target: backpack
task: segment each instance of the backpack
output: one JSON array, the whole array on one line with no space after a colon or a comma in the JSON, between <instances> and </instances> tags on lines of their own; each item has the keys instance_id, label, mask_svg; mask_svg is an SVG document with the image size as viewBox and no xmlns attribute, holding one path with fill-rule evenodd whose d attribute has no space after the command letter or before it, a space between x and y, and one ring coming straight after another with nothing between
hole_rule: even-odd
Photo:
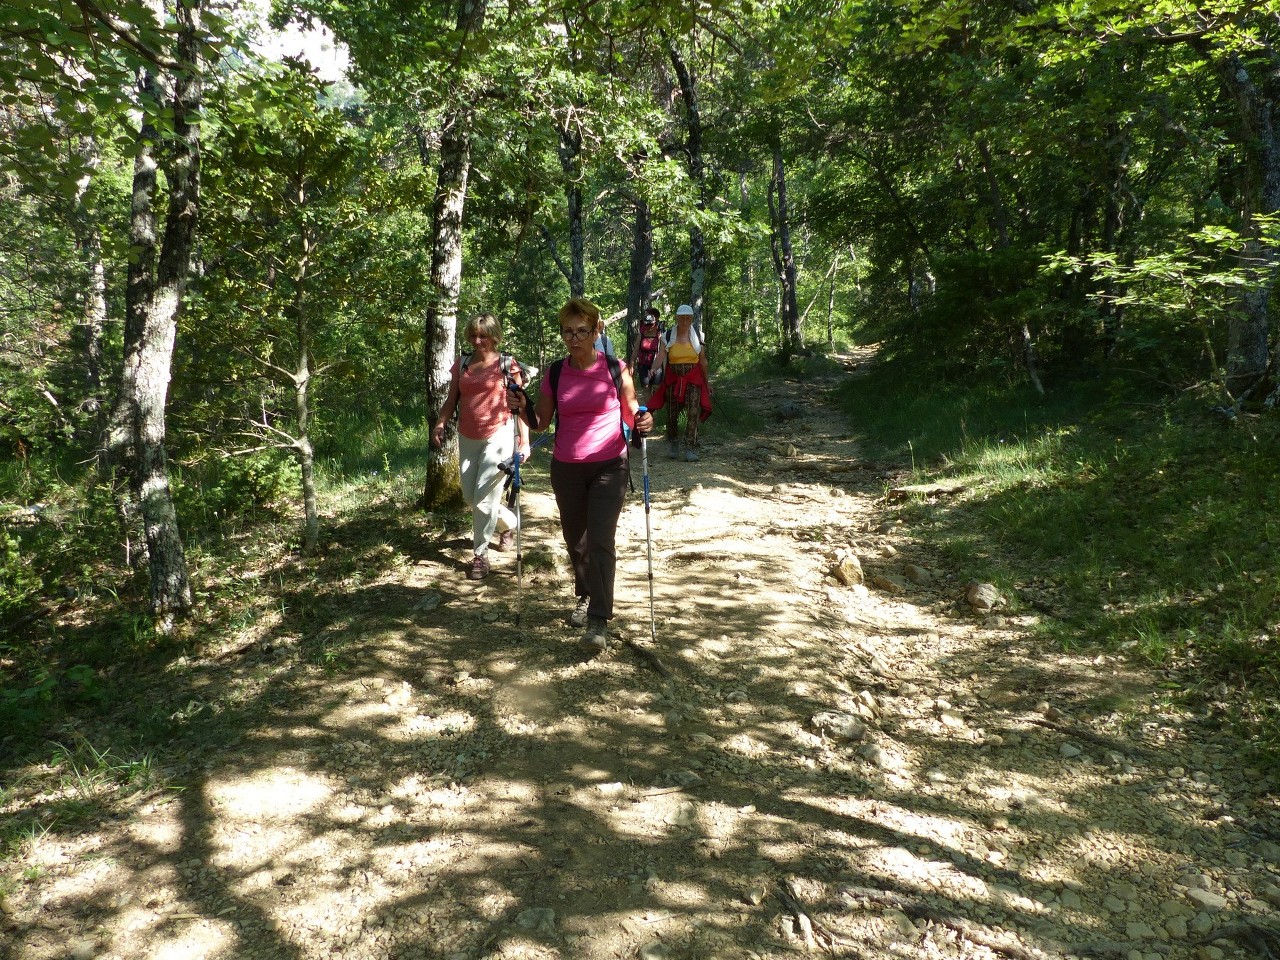
<instances>
[{"instance_id":1,"label":"backpack","mask_svg":"<svg viewBox=\"0 0 1280 960\"><path fill-rule=\"evenodd\" d=\"M631 425L626 422L625 406L623 404L621 362L615 357L606 353L605 359L619 399L621 418L621 430L625 439L630 441L631 433ZM548 370L548 376L550 380L552 399L558 409L558 384L565 357L552 363ZM558 427L558 410L552 414Z\"/></svg>"},{"instance_id":2,"label":"backpack","mask_svg":"<svg viewBox=\"0 0 1280 960\"><path fill-rule=\"evenodd\" d=\"M663 326L657 321L651 323L641 324L639 331L639 343L636 355L636 366L652 367L656 359L659 344L665 333ZM653 332L645 332L649 330Z\"/></svg>"},{"instance_id":3,"label":"backpack","mask_svg":"<svg viewBox=\"0 0 1280 960\"><path fill-rule=\"evenodd\" d=\"M515 359L513 355L505 353L500 353L500 368L510 375L513 363L519 367L524 385L528 385L536 375L537 369ZM459 371L459 376L464 374L475 353L467 353L462 356Z\"/></svg>"},{"instance_id":4,"label":"backpack","mask_svg":"<svg viewBox=\"0 0 1280 960\"><path fill-rule=\"evenodd\" d=\"M620 431L629 447L632 442L632 425L627 422L627 412L623 397L621 363L612 354L605 354L606 362L618 396L620 407ZM567 357L555 361L548 367L547 374L550 381L552 401L557 406L552 415L558 429L558 388L560 375ZM630 475L630 467L628 462L628 484L633 493L635 488Z\"/></svg>"}]
</instances>

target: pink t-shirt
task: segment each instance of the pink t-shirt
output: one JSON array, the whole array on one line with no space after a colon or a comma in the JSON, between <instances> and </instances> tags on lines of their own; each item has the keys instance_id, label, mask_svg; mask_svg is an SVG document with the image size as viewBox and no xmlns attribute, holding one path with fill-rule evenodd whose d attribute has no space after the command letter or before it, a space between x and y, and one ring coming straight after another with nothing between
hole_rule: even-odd
<instances>
[{"instance_id":1,"label":"pink t-shirt","mask_svg":"<svg viewBox=\"0 0 1280 960\"><path fill-rule=\"evenodd\" d=\"M596 362L589 370L581 371L573 368L567 358L562 362L557 397L553 397L559 419L555 436L554 458L562 462L583 463L610 460L626 455L627 447L621 429L621 403L604 355L598 352ZM542 394L552 395L551 376L544 376L540 387ZM625 376L626 365L620 362Z\"/></svg>"},{"instance_id":2,"label":"pink t-shirt","mask_svg":"<svg viewBox=\"0 0 1280 960\"><path fill-rule=\"evenodd\" d=\"M459 377L458 430L462 435L474 440L485 440L492 436L510 420L511 414L507 405L505 389L505 372L501 370L501 363L497 361L482 369L473 361ZM510 371L518 383L521 379L518 364L512 363ZM454 372L456 376L461 360L454 363Z\"/></svg>"}]
</instances>

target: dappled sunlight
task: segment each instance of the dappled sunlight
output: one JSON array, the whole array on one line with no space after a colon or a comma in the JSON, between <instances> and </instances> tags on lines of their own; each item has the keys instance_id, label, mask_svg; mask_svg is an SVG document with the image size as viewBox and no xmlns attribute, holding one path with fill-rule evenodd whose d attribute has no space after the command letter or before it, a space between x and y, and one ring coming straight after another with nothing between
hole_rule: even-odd
<instances>
[{"instance_id":1,"label":"dappled sunlight","mask_svg":"<svg viewBox=\"0 0 1280 960\"><path fill-rule=\"evenodd\" d=\"M1197 780L1147 762L1153 739L1096 706L1118 690L1139 697L1118 664L1040 648L1013 611L977 615L962 604L964 572L922 552L876 503L885 485L859 466L846 428L815 406L792 434L709 444L701 463L653 462L653 642L643 506L634 496L622 514L613 649L587 660L565 618L574 603L546 479L531 466L524 548L550 559L517 572L513 553L495 554L487 581L464 579L470 540L393 503L371 509L334 532L334 577L308 573L236 651L199 661L165 715L188 704L171 780L183 789L148 796L123 820L109 854L33 842L30 862L50 872L48 902L114 923L113 956L257 956L293 960L382 956L615 960L619 957L766 957L826 953L873 957L992 956L983 936L1013 945L1007 956L1063 956L1064 946L1122 943L1139 916L1178 914L1189 869L1220 880L1189 851L1192 844L1224 851L1239 839L1219 800L1231 776L1205 763ZM841 581L832 570L838 551L853 551L863 568L861 582ZM1163 889L1164 903L1126 896L1134 874ZM1162 957L1188 960L1191 934L1178 941L1161 928ZM142 884L155 896L116 903L114 892Z\"/></svg>"},{"instance_id":2,"label":"dappled sunlight","mask_svg":"<svg viewBox=\"0 0 1280 960\"><path fill-rule=\"evenodd\" d=\"M330 798L332 788L326 781L289 767L258 771L248 776L211 780L205 787L208 806L224 819L257 823L275 820L292 820L313 811Z\"/></svg>"},{"instance_id":3,"label":"dappled sunlight","mask_svg":"<svg viewBox=\"0 0 1280 960\"><path fill-rule=\"evenodd\" d=\"M142 960L212 960L230 956L234 951L234 946L239 940L234 922L225 920L216 921L197 917L186 917L165 930L165 939L152 948L132 955Z\"/></svg>"}]
</instances>

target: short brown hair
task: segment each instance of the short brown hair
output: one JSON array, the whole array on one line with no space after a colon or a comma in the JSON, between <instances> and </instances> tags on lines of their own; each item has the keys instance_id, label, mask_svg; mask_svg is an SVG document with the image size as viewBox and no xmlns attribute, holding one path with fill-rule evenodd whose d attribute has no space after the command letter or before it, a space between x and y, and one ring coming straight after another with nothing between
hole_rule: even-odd
<instances>
[{"instance_id":1,"label":"short brown hair","mask_svg":"<svg viewBox=\"0 0 1280 960\"><path fill-rule=\"evenodd\" d=\"M558 313L558 323L563 328L565 321L579 317L587 320L593 328L599 329L601 319L600 310L595 304L584 298L575 297L568 300Z\"/></svg>"},{"instance_id":2,"label":"short brown hair","mask_svg":"<svg viewBox=\"0 0 1280 960\"><path fill-rule=\"evenodd\" d=\"M477 334L491 338L495 346L501 342L502 336L501 323L493 313L483 312L475 315L469 320L464 329L463 338L468 341Z\"/></svg>"}]
</instances>

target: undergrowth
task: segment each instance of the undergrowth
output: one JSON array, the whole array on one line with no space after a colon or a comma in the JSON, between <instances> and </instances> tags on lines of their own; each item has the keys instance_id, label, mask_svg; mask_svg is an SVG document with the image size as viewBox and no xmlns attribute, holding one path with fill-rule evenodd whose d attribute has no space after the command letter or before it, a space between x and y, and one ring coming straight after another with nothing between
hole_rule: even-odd
<instances>
[{"instance_id":1,"label":"undergrowth","mask_svg":"<svg viewBox=\"0 0 1280 960\"><path fill-rule=\"evenodd\" d=\"M1103 378L1058 386L1042 398L1024 384L926 382L887 362L848 382L841 397L869 457L896 461L912 470L917 482L945 479L962 483L966 492L952 500L908 505L903 512L913 523L913 533L967 578L990 581L1006 588L1014 604L1041 610L1044 636L1063 647L1122 651L1169 669L1190 704L1216 720L1233 723L1258 747L1260 761L1280 766L1280 714L1274 706L1280 692L1280 575L1274 563L1280 535L1280 493L1272 482L1280 463L1280 423L1268 416L1228 422L1197 395L1135 391L1132 386Z\"/></svg>"}]
</instances>

